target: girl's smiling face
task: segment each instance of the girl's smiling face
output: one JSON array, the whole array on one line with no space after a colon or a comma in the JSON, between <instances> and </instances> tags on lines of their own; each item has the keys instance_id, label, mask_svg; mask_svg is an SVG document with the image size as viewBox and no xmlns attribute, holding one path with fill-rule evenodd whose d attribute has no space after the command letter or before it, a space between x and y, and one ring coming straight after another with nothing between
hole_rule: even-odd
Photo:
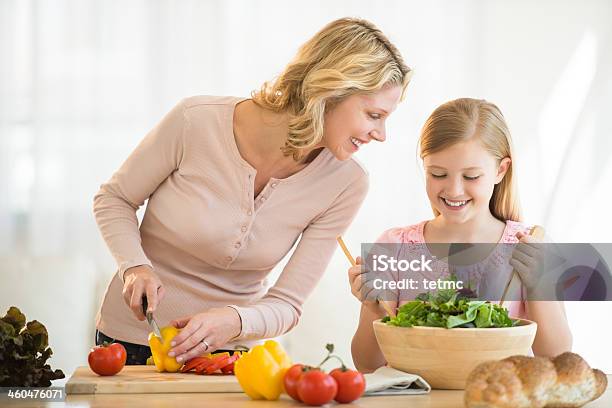
<instances>
[{"instance_id":1,"label":"girl's smiling face","mask_svg":"<svg viewBox=\"0 0 612 408\"><path fill-rule=\"evenodd\" d=\"M495 184L499 183L503 178L510 165L511 161L508 157L499 160L486 150L478 140L472 138L467 141L457 143L440 151L429 154L423 158L423 162L426 174L426 190L432 207L440 213L448 222L457 223L463 223L483 214L490 214L489 204Z\"/></svg>"}]
</instances>

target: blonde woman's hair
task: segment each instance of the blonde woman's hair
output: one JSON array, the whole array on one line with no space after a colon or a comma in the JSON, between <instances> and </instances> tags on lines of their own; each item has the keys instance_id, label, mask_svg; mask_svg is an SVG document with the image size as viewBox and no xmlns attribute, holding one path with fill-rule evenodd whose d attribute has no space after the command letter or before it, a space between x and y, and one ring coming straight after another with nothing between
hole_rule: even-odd
<instances>
[{"instance_id":1,"label":"blonde woman's hair","mask_svg":"<svg viewBox=\"0 0 612 408\"><path fill-rule=\"evenodd\" d=\"M425 123L422 130L419 143L420 157L423 158L428 155L440 151L457 143L473 139L480 141L484 148L499 161L507 157L512 160L513 152L511 136L505 120L501 112L497 106L488 101L468 98L460 98L446 103L438 107L430 116ZM513 175L514 160L511 162L503 179L495 185L489 204L490 211L498 219L504 222L508 220L521 221L521 213L519 200ZM435 217L439 215L438 210L433 209Z\"/></svg>"},{"instance_id":2,"label":"blonde woman's hair","mask_svg":"<svg viewBox=\"0 0 612 408\"><path fill-rule=\"evenodd\" d=\"M277 112L285 112L289 114L289 128L288 135L283 151L286 156L291 155L297 161L302 159L306 150L318 144L323 136L325 111L347 96L358 93L372 93L380 90L387 85L398 85L402 87L402 99L412 71L404 62L398 50L376 26L366 20L351 18L342 18L328 24L312 38L302 45L294 59L274 81L264 83L260 89L252 93L253 101L261 107Z\"/></svg>"}]
</instances>

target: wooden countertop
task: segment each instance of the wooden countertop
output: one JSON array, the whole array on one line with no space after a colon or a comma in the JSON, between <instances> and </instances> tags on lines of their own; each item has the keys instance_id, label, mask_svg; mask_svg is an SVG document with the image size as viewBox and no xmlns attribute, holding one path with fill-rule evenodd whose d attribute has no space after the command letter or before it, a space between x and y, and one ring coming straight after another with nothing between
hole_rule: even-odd
<instances>
[{"instance_id":1,"label":"wooden countertop","mask_svg":"<svg viewBox=\"0 0 612 408\"><path fill-rule=\"evenodd\" d=\"M222 406L226 408L244 407L257 408L306 407L306 405L295 402L284 394L279 401L252 401L243 393L184 393L182 394L108 394L86 395L68 395L65 402L17 401L3 401L3 406L27 407L133 407L161 408L165 407L172 408L203 407L207 406L212 407ZM455 391L435 390L426 395L395 396L363 397L352 404L333 404L327 406L349 407L404 408L408 406L412 408L458 408L463 407L463 391ZM589 408L607 408L612 407L612 375L608 375L608 390L598 399L585 406Z\"/></svg>"}]
</instances>

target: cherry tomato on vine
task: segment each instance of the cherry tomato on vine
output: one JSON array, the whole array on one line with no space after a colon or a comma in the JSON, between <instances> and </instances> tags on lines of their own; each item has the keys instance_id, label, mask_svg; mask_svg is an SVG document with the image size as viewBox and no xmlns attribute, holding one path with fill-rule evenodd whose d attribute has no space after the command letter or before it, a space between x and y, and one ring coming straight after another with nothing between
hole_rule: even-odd
<instances>
[{"instance_id":1,"label":"cherry tomato on vine","mask_svg":"<svg viewBox=\"0 0 612 408\"><path fill-rule=\"evenodd\" d=\"M328 374L318 369L312 369L302 374L297 387L298 395L303 402L309 405L318 406L328 403L335 398L338 388L336 380Z\"/></svg>"},{"instance_id":2,"label":"cherry tomato on vine","mask_svg":"<svg viewBox=\"0 0 612 408\"><path fill-rule=\"evenodd\" d=\"M341 403L349 403L361 397L365 390L366 383L365 378L361 372L344 368L336 368L329 373L336 381L338 385L338 391L334 401Z\"/></svg>"}]
</instances>

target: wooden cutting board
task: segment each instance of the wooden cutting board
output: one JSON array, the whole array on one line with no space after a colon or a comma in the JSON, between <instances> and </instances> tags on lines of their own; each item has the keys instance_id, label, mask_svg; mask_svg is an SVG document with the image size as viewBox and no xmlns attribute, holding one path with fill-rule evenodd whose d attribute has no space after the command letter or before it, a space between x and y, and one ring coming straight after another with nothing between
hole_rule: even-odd
<instances>
[{"instance_id":1,"label":"wooden cutting board","mask_svg":"<svg viewBox=\"0 0 612 408\"><path fill-rule=\"evenodd\" d=\"M88 367L78 367L66 384L65 389L67 394L120 394L143 393L235 393L243 392L234 375L198 375L191 373L160 373L156 371L154 366L125 366L120 373L113 376L100 376L96 374Z\"/></svg>"}]
</instances>

